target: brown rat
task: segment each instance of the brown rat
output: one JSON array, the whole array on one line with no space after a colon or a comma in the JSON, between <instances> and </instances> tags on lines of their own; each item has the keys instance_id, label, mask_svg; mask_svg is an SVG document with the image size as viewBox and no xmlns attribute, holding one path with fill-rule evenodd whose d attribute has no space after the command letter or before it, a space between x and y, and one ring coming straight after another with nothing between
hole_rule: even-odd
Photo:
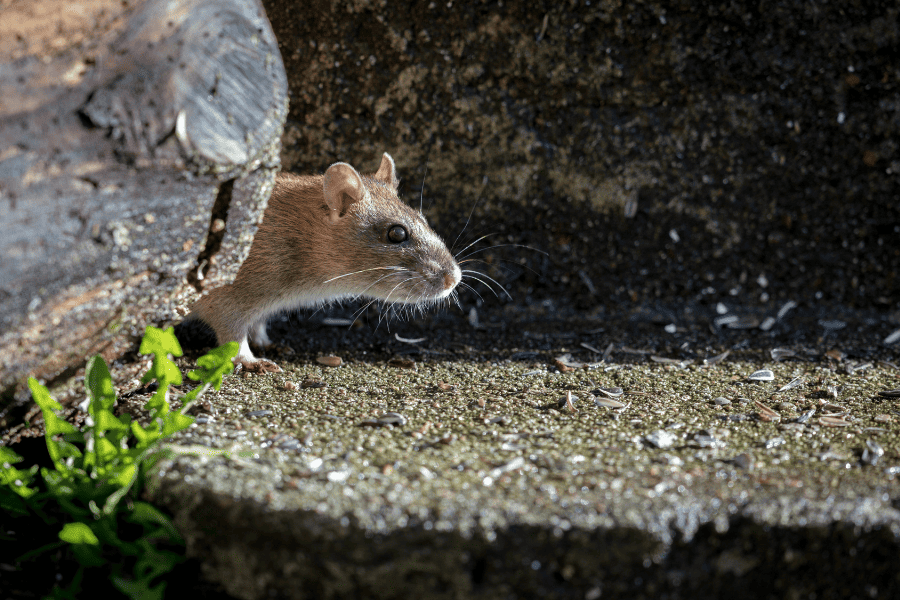
<instances>
[{"instance_id":1,"label":"brown rat","mask_svg":"<svg viewBox=\"0 0 900 600\"><path fill-rule=\"evenodd\" d=\"M322 176L303 176L279 173L263 219L250 250L233 283L210 291L196 302L188 319L200 319L214 330L219 344L236 340L241 346L235 361L255 371L279 370L275 363L254 357L248 345L248 334L258 345L269 345L266 329L266 317L287 309L319 305L342 298L366 297L392 303L427 305L448 297L461 280L461 269L441 239L429 227L422 214L403 203L397 196L398 180L393 159L385 152L378 170L370 176L360 175L351 165L341 162L331 165Z\"/></svg>"}]
</instances>

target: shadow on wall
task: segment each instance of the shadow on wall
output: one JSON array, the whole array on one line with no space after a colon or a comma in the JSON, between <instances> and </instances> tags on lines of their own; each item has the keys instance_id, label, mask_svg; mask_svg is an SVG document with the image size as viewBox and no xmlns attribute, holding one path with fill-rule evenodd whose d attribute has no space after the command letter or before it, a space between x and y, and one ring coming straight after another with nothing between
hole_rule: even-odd
<instances>
[{"instance_id":1,"label":"shadow on wall","mask_svg":"<svg viewBox=\"0 0 900 600\"><path fill-rule=\"evenodd\" d=\"M712 301L737 296L741 302L772 307L796 297L860 307L896 310L900 250L889 241L900 234L896 181L900 168L897 108L900 74L890 59L898 50L898 9L880 6L757 5L702 8L690 3L601 4L407 2L367 8L354 3L313 2L302 12L291 2L264 0L287 68L292 98L282 157L288 169L320 172L334 160L374 164L385 149L396 157L406 199L419 198L422 180L435 227L451 240L474 206L470 236L496 232L491 241L529 244L551 254L484 252L485 259L522 261L539 272L508 280L516 297L561 297L581 308L702 295Z\"/></svg>"}]
</instances>

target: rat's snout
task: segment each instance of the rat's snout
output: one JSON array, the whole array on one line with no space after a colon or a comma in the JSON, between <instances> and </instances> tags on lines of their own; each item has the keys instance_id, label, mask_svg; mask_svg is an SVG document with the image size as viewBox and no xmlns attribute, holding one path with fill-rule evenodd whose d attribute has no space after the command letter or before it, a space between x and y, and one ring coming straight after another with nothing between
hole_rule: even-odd
<instances>
[{"instance_id":1,"label":"rat's snout","mask_svg":"<svg viewBox=\"0 0 900 600\"><path fill-rule=\"evenodd\" d=\"M462 278L461 270L456 261L451 259L451 263L450 267L444 269L442 280L443 284L443 289L440 293L440 297L445 297L452 293L455 288L460 282Z\"/></svg>"},{"instance_id":2,"label":"rat's snout","mask_svg":"<svg viewBox=\"0 0 900 600\"><path fill-rule=\"evenodd\" d=\"M423 273L430 282L431 291L425 294L433 299L445 298L450 295L462 279L462 274L460 268L452 258L446 262L435 260L429 261Z\"/></svg>"}]
</instances>

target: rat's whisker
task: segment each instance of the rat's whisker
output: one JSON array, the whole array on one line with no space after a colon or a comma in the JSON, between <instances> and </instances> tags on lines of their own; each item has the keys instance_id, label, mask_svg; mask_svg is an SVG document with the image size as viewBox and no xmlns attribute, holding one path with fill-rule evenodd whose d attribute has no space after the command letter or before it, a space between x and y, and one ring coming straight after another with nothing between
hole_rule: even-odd
<instances>
[{"instance_id":1,"label":"rat's whisker","mask_svg":"<svg viewBox=\"0 0 900 600\"><path fill-rule=\"evenodd\" d=\"M459 255L461 254L474 245L483 240L491 236L498 234L500 232L491 232L493 233L486 234L478 238L463 248L458 252L454 254L454 257L458 259Z\"/></svg>"},{"instance_id":2,"label":"rat's whisker","mask_svg":"<svg viewBox=\"0 0 900 600\"><path fill-rule=\"evenodd\" d=\"M426 162L421 189L420 190L420 207L419 212L422 213L423 209L423 200L425 185L425 181L427 174L427 162Z\"/></svg>"},{"instance_id":3,"label":"rat's whisker","mask_svg":"<svg viewBox=\"0 0 900 600\"><path fill-rule=\"evenodd\" d=\"M364 313L371 305L377 301L376 299L372 299L356 311L354 311L353 315L354 317L349 326L348 329L352 328L355 323Z\"/></svg>"},{"instance_id":4,"label":"rat's whisker","mask_svg":"<svg viewBox=\"0 0 900 600\"><path fill-rule=\"evenodd\" d=\"M480 272L469 270L462 270L462 273L467 275L467 276L480 282L487 286L493 292L497 295L493 288L483 280L474 275L478 275L497 285L507 296L512 301L512 296L504 286L490 276Z\"/></svg>"},{"instance_id":5,"label":"rat's whisker","mask_svg":"<svg viewBox=\"0 0 900 600\"><path fill-rule=\"evenodd\" d=\"M365 288L360 292L353 297L356 299L358 299L364 296L367 291L380 282L385 279L391 276L400 274L400 272L393 272L382 276L373 282Z\"/></svg>"},{"instance_id":6,"label":"rat's whisker","mask_svg":"<svg viewBox=\"0 0 900 600\"><path fill-rule=\"evenodd\" d=\"M350 276L365 272L376 270L385 270L400 271L407 270L403 267L391 266L384 266L380 267L375 267L352 272L341 275L327 280L322 283L326 284L341 278Z\"/></svg>"},{"instance_id":7,"label":"rat's whisker","mask_svg":"<svg viewBox=\"0 0 900 600\"><path fill-rule=\"evenodd\" d=\"M385 296L384 300L385 302L389 302L393 304L397 302L395 300L391 300L391 296L398 287L399 287L405 283L406 279L404 279L391 289L389 293Z\"/></svg>"},{"instance_id":8,"label":"rat's whisker","mask_svg":"<svg viewBox=\"0 0 900 600\"><path fill-rule=\"evenodd\" d=\"M450 247L451 254L453 253L453 249L461 236L468 226L474 213L475 209L480 201L482 196L480 193L478 199L476 199L464 225L462 229L453 243Z\"/></svg>"},{"instance_id":9,"label":"rat's whisker","mask_svg":"<svg viewBox=\"0 0 900 600\"><path fill-rule=\"evenodd\" d=\"M549 256L547 252L526 245L511 243L506 244L498 244L475 250L464 256L456 256L458 262L459 262L472 256L478 253L497 248L506 247L514 247L527 249ZM462 253L465 249L459 252Z\"/></svg>"},{"instance_id":10,"label":"rat's whisker","mask_svg":"<svg viewBox=\"0 0 900 600\"><path fill-rule=\"evenodd\" d=\"M470 258L457 262L461 266L467 263L477 262L489 267L501 268L510 273L511 268L494 263L490 263L483 259L471 258ZM510 260L504 259L495 259L500 263L506 263L529 271L539 276L538 272L527 265Z\"/></svg>"},{"instance_id":11,"label":"rat's whisker","mask_svg":"<svg viewBox=\"0 0 900 600\"><path fill-rule=\"evenodd\" d=\"M499 295L490 284L483 280L470 274L471 275L466 275L470 278L480 282L481 283L487 287L495 296L495 297L499 298Z\"/></svg>"},{"instance_id":12,"label":"rat's whisker","mask_svg":"<svg viewBox=\"0 0 900 600\"><path fill-rule=\"evenodd\" d=\"M457 307L462 311L462 307L458 296L457 290L454 289L448 297L447 299L449 308L451 300L452 298L452 301L456 303Z\"/></svg>"},{"instance_id":13,"label":"rat's whisker","mask_svg":"<svg viewBox=\"0 0 900 600\"><path fill-rule=\"evenodd\" d=\"M464 286L473 292L479 299L483 304L484 301L483 297L480 294L475 288L463 281L461 281L459 285ZM460 309L463 309L462 308L458 300L457 301L457 305L458 303Z\"/></svg>"}]
</instances>

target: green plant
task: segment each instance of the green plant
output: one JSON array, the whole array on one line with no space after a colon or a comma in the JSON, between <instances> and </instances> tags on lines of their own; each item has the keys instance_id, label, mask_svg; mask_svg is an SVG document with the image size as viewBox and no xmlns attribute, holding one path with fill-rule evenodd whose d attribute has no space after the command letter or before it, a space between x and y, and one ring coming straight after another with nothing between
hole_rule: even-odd
<instances>
[{"instance_id":1,"label":"green plant","mask_svg":"<svg viewBox=\"0 0 900 600\"><path fill-rule=\"evenodd\" d=\"M81 431L56 414L62 407L36 379L30 377L27 384L44 417L46 446L54 468L33 466L21 469L14 466L24 459L8 447L0 447L0 508L7 517L40 519L46 525L59 527L58 540L20 556L20 561L60 548L69 550L79 565L68 588L54 587L53 596L60 598L77 597L86 568L105 567L115 587L132 598L163 598L165 584L157 579L183 560L182 541L170 519L147 502L138 500L145 472L161 457L162 442L171 435L190 426L195 420L184 412L211 386L219 390L224 375L232 370L238 346L234 341L199 358L198 367L187 375L203 383L184 396L180 410L171 410L169 403L170 386L182 384L181 373L170 357L183 355L173 329L162 330L151 326L146 331L138 352L153 356L152 365L141 382L158 381L158 388L145 406L150 418L145 426L125 414L117 417L112 412L116 397L107 365L99 355L88 362L84 382L89 396L88 415Z\"/></svg>"}]
</instances>

